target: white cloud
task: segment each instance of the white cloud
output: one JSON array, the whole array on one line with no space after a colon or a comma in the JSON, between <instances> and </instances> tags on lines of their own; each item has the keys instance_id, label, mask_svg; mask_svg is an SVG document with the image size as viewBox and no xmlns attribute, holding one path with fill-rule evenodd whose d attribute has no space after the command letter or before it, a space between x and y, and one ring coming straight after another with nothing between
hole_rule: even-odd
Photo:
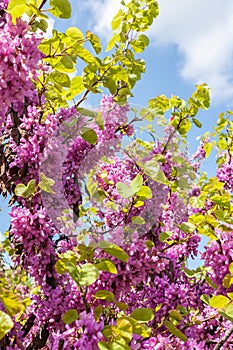
<instances>
[{"instance_id":1,"label":"white cloud","mask_svg":"<svg viewBox=\"0 0 233 350\"><path fill-rule=\"evenodd\" d=\"M87 0L81 3L81 9L85 11L86 10L91 15L88 17L88 21L92 27L93 31L99 35L103 38L107 40L111 37L112 33L111 27L111 23L112 19L117 12L121 5L120 4L121 0Z\"/></svg>"},{"instance_id":2,"label":"white cloud","mask_svg":"<svg viewBox=\"0 0 233 350\"><path fill-rule=\"evenodd\" d=\"M213 89L213 97L215 102L229 102L233 99L233 2L229 0L214 1L210 0L160 0L160 15L156 20L149 33L153 46L176 45L179 53L180 61L180 75L187 81L193 84L204 82L208 83ZM93 30L101 36L107 39L111 36L111 29L110 25L112 17L115 15L120 5L120 0L86 0L84 7L88 9Z\"/></svg>"},{"instance_id":3,"label":"white cloud","mask_svg":"<svg viewBox=\"0 0 233 350\"><path fill-rule=\"evenodd\" d=\"M150 31L150 35L153 40L155 45L167 45L171 44L176 45L179 51L183 55L182 60L180 73L184 79L192 83L206 82L213 88L213 97L215 102L226 102L233 98L233 3L228 0L222 0L221 2L209 0L175 0L177 1L162 0L160 6L160 15Z\"/></svg>"},{"instance_id":4,"label":"white cloud","mask_svg":"<svg viewBox=\"0 0 233 350\"><path fill-rule=\"evenodd\" d=\"M44 36L45 38L49 38L52 37L52 31L54 28L54 24L55 20L51 18L49 18L47 19L48 25L48 27L46 32Z\"/></svg>"}]
</instances>

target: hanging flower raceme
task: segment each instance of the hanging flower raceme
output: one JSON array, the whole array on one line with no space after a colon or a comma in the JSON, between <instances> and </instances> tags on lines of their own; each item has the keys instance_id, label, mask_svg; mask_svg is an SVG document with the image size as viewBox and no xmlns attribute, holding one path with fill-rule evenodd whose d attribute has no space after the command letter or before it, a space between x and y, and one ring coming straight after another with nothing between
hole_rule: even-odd
<instances>
[{"instance_id":1,"label":"hanging flower raceme","mask_svg":"<svg viewBox=\"0 0 233 350\"><path fill-rule=\"evenodd\" d=\"M38 46L42 38L41 36L35 33L31 33L29 27L26 22L22 21L21 19L17 19L16 25L12 24L11 16L7 14L4 16L6 22L0 29L0 39L1 43L0 54L0 100L1 104L0 119L0 131L2 131L6 120L6 115L11 109L20 114L23 112L24 105L27 105L31 103L37 103L37 93L34 86L33 80L37 80L39 72L43 67L41 61L43 54L39 51Z\"/></svg>"}]
</instances>

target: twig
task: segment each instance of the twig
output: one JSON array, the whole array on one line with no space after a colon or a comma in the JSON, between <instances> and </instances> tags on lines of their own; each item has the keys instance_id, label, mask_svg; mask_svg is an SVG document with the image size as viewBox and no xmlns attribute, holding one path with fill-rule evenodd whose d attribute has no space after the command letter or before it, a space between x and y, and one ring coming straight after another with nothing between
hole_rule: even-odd
<instances>
[{"instance_id":1,"label":"twig","mask_svg":"<svg viewBox=\"0 0 233 350\"><path fill-rule=\"evenodd\" d=\"M227 341L233 333L233 325L225 334L225 335L219 343L215 346L214 350L220 350L224 344L224 343L228 342Z\"/></svg>"},{"instance_id":2,"label":"twig","mask_svg":"<svg viewBox=\"0 0 233 350\"><path fill-rule=\"evenodd\" d=\"M42 0L39 6L38 7L39 12L41 12L42 9L45 4L46 4L47 0ZM33 14L28 24L31 25L33 23L37 16L36 14Z\"/></svg>"}]
</instances>

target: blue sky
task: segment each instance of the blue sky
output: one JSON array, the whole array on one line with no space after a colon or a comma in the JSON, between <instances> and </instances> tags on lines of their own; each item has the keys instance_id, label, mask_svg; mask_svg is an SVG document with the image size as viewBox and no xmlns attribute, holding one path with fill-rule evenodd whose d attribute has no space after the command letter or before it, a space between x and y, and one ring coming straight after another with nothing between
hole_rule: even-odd
<instances>
[{"instance_id":1,"label":"blue sky","mask_svg":"<svg viewBox=\"0 0 233 350\"><path fill-rule=\"evenodd\" d=\"M211 129L215 123L219 112L224 111L228 108L233 107L233 2L229 0L187 0L159 0L160 14L148 33L150 40L150 47L143 53L143 57L147 63L147 70L134 90L134 97L130 102L141 105L145 105L147 100L161 94L166 94L169 98L173 93L183 98L189 97L195 88L195 84L207 82L212 89L212 105L208 111L201 111L199 118L203 124L203 130L194 128L188 140L193 147L197 145L196 137ZM120 0L87 0L83 1L71 0L73 12L71 20L50 20L50 30L53 26L63 32L68 26L78 26L82 31L90 30L99 35L104 48L111 35L110 21L120 7ZM3 210L0 214L0 228L2 232L8 227L7 204L0 202L0 206ZM208 162L205 170L211 171L214 158Z\"/></svg>"}]
</instances>

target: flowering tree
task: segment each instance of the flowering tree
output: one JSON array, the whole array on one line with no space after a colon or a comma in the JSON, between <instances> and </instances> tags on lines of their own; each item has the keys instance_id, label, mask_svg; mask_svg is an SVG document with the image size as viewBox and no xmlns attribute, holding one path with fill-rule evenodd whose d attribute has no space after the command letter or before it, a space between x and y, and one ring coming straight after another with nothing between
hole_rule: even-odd
<instances>
[{"instance_id":1,"label":"flowering tree","mask_svg":"<svg viewBox=\"0 0 233 350\"><path fill-rule=\"evenodd\" d=\"M1 100L0 121L0 192L4 198L8 197L11 208L9 229L5 234L1 248L0 319L0 349L68 349L113 349L231 349L233 345L233 266L232 191L233 185L232 154L233 150L231 112L219 115L218 123L212 135L203 137L196 153L191 157L184 142L192 126L202 127L197 117L198 110L209 108L209 87L200 84L186 102L177 97L158 96L148 101L148 106L138 109L130 107L129 100L133 88L145 70L145 63L139 56L150 42L145 33L159 13L157 1L151 0L122 2L122 7L112 21L113 35L107 46L108 56L103 57L100 39L88 30L85 35L77 27L69 27L65 34L54 30L51 39L43 38L47 28L47 13L62 18L70 18L71 8L68 0L41 0L1 0L0 5L0 96ZM216 177L211 178L199 172L201 161L209 155L214 145L218 151ZM202 254L204 265L192 270L187 267L187 259L197 256L202 235L209 237L209 242ZM93 94L102 95L99 109L87 110L82 104ZM84 67L81 77L71 75L82 60ZM156 136L154 128L155 122L164 129L163 137ZM144 134L137 129L137 122L143 127Z\"/></svg>"}]
</instances>

